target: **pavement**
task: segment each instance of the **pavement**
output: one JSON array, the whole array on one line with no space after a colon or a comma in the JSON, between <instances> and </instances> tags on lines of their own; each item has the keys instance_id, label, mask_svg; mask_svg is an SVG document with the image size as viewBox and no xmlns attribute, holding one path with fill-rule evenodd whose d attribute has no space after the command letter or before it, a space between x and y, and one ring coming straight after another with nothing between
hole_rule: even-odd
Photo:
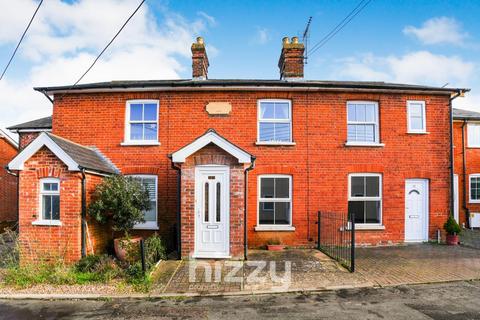
<instances>
[{"instance_id":1,"label":"pavement","mask_svg":"<svg viewBox=\"0 0 480 320\"><path fill-rule=\"evenodd\" d=\"M82 300L41 301L37 300L0 300L0 319L148 319L222 319L227 318L239 320L244 319L350 319L354 320L361 319L434 319L439 320L480 319L480 305L477 300L480 295L480 281L461 281L457 282L377 288L347 289L316 293L252 295L229 297L201 297L158 299L114 299L90 301Z\"/></svg>"}]
</instances>

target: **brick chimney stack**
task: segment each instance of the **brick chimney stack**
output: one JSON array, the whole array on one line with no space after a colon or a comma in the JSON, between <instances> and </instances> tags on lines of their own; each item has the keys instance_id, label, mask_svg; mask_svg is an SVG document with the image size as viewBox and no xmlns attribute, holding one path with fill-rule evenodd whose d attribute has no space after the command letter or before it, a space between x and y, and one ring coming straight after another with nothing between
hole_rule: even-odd
<instances>
[{"instance_id":1,"label":"brick chimney stack","mask_svg":"<svg viewBox=\"0 0 480 320\"><path fill-rule=\"evenodd\" d=\"M191 48L192 56L192 78L195 80L204 80L208 79L208 71L209 63L205 47L204 40L202 37L197 37L196 42L192 44Z\"/></svg>"},{"instance_id":2,"label":"brick chimney stack","mask_svg":"<svg viewBox=\"0 0 480 320\"><path fill-rule=\"evenodd\" d=\"M281 55L279 59L278 66L280 70L280 79L288 80L292 80L301 79L304 77L304 52L305 48L303 43L299 43L298 37L292 37L292 41L287 37L282 38L282 48Z\"/></svg>"}]
</instances>

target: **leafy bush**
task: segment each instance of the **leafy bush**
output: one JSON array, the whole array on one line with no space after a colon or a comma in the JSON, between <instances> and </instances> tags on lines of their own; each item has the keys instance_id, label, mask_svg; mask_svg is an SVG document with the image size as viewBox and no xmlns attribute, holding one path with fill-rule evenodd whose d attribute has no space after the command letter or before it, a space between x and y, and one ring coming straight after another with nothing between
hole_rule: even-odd
<instances>
[{"instance_id":1,"label":"leafy bush","mask_svg":"<svg viewBox=\"0 0 480 320\"><path fill-rule=\"evenodd\" d=\"M93 195L93 200L89 206L88 211L91 216L97 221L103 224L112 221L112 226L115 231L122 231L126 234L136 224L145 222L143 212L150 209L150 202L148 193L141 183L131 177L126 177L122 175L113 175L104 179L102 183L97 186Z\"/></svg>"},{"instance_id":2,"label":"leafy bush","mask_svg":"<svg viewBox=\"0 0 480 320\"><path fill-rule=\"evenodd\" d=\"M84 282L98 281L103 282L108 282L117 277L122 273L121 269L113 258L107 255L88 255L80 260L75 266L75 269L77 272L80 280Z\"/></svg>"},{"instance_id":3,"label":"leafy bush","mask_svg":"<svg viewBox=\"0 0 480 320\"><path fill-rule=\"evenodd\" d=\"M147 269L150 269L154 267L156 263L160 260L167 260L166 247L161 238L156 232L155 234L151 236L145 240L145 253L146 259Z\"/></svg>"},{"instance_id":4,"label":"leafy bush","mask_svg":"<svg viewBox=\"0 0 480 320\"><path fill-rule=\"evenodd\" d=\"M452 215L448 215L450 216L448 218L444 225L444 228L448 235L457 235L461 233L461 228Z\"/></svg>"}]
</instances>

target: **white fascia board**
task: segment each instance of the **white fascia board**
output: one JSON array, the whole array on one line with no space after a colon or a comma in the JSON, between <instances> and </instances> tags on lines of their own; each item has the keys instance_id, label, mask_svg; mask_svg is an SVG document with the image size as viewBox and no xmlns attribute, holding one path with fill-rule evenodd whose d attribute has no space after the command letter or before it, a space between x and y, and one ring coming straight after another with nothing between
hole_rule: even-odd
<instances>
[{"instance_id":1,"label":"white fascia board","mask_svg":"<svg viewBox=\"0 0 480 320\"><path fill-rule=\"evenodd\" d=\"M16 148L17 150L19 146L17 142L13 139L4 131L0 129L0 137L4 137L6 141Z\"/></svg>"},{"instance_id":2,"label":"white fascia board","mask_svg":"<svg viewBox=\"0 0 480 320\"><path fill-rule=\"evenodd\" d=\"M53 153L67 166L69 171L80 171L78 162L77 163L49 137L46 133L43 132L24 149L7 165L10 170L24 170L24 163L30 158L44 146L45 146Z\"/></svg>"},{"instance_id":3,"label":"white fascia board","mask_svg":"<svg viewBox=\"0 0 480 320\"><path fill-rule=\"evenodd\" d=\"M210 143L214 144L228 153L238 159L239 163L251 163L251 155L224 139L214 132L208 132L188 145L184 147L176 152L172 154L172 161L175 163L181 163L185 162L186 158L193 154Z\"/></svg>"}]
</instances>

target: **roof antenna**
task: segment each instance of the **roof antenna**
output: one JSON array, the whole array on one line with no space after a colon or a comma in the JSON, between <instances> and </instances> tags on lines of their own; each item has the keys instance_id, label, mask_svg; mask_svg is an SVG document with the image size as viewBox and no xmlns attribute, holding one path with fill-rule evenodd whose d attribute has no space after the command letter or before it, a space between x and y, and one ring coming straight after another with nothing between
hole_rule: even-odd
<instances>
[{"instance_id":1,"label":"roof antenna","mask_svg":"<svg viewBox=\"0 0 480 320\"><path fill-rule=\"evenodd\" d=\"M304 64L307 64L308 56L308 43L310 35L310 27L312 19L312 16L310 16L307 23L306 27L303 33L302 40L303 44L304 42L305 49Z\"/></svg>"},{"instance_id":2,"label":"roof antenna","mask_svg":"<svg viewBox=\"0 0 480 320\"><path fill-rule=\"evenodd\" d=\"M444 88L450 84L448 82L444 84L441 88Z\"/></svg>"}]
</instances>

